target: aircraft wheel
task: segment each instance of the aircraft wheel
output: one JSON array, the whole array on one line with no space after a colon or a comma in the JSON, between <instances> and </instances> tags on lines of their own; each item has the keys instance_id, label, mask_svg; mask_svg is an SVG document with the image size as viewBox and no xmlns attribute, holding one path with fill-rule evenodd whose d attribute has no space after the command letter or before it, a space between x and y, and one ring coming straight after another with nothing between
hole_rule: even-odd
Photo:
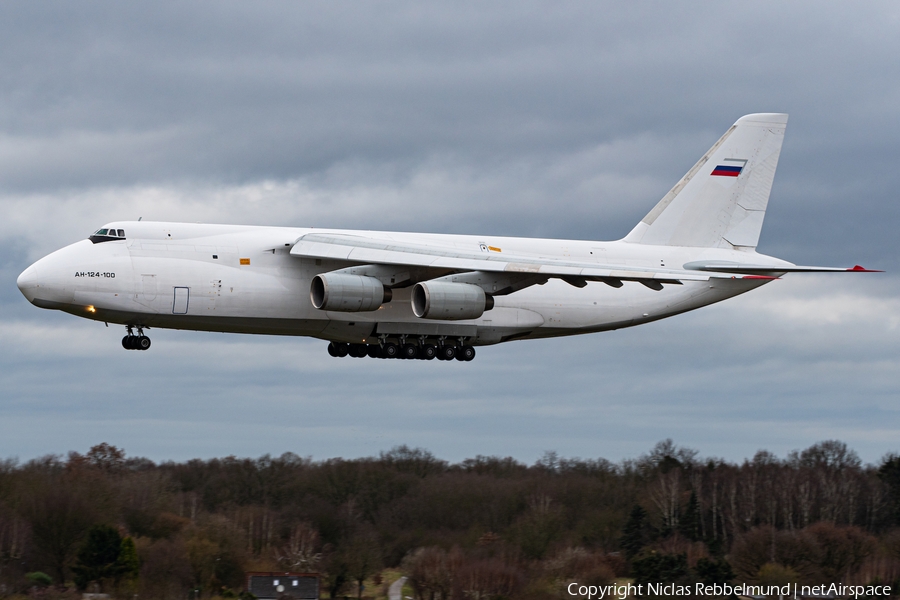
<instances>
[{"instance_id":1,"label":"aircraft wheel","mask_svg":"<svg viewBox=\"0 0 900 600\"><path fill-rule=\"evenodd\" d=\"M408 359L414 359L418 358L419 354L419 348L415 345L411 343L408 343L403 346L402 350L403 358Z\"/></svg>"},{"instance_id":2,"label":"aircraft wheel","mask_svg":"<svg viewBox=\"0 0 900 600\"><path fill-rule=\"evenodd\" d=\"M346 357L349 353L349 344L341 343L336 344L336 350L338 357Z\"/></svg>"},{"instance_id":3,"label":"aircraft wheel","mask_svg":"<svg viewBox=\"0 0 900 600\"><path fill-rule=\"evenodd\" d=\"M420 358L427 360L433 360L437 355L437 348L431 344L427 344L420 347Z\"/></svg>"},{"instance_id":4,"label":"aircraft wheel","mask_svg":"<svg viewBox=\"0 0 900 600\"><path fill-rule=\"evenodd\" d=\"M369 345L367 348L367 355L371 358L379 358L379 353L380 347L377 345Z\"/></svg>"},{"instance_id":5,"label":"aircraft wheel","mask_svg":"<svg viewBox=\"0 0 900 600\"><path fill-rule=\"evenodd\" d=\"M334 342L330 342L328 345L327 350L329 355L333 357L337 357L339 356L337 350L336 344Z\"/></svg>"},{"instance_id":6,"label":"aircraft wheel","mask_svg":"<svg viewBox=\"0 0 900 600\"><path fill-rule=\"evenodd\" d=\"M365 346L361 344L350 344L348 352L351 357L356 358L361 358L366 356L367 350Z\"/></svg>"},{"instance_id":7,"label":"aircraft wheel","mask_svg":"<svg viewBox=\"0 0 900 600\"><path fill-rule=\"evenodd\" d=\"M476 353L474 347L470 346L465 346L461 348L461 351L457 355L457 359L468 362L474 359Z\"/></svg>"},{"instance_id":8,"label":"aircraft wheel","mask_svg":"<svg viewBox=\"0 0 900 600\"><path fill-rule=\"evenodd\" d=\"M455 358L456 354L456 348L453 346L445 345L440 348L439 353L439 357L443 360L451 360Z\"/></svg>"},{"instance_id":9,"label":"aircraft wheel","mask_svg":"<svg viewBox=\"0 0 900 600\"><path fill-rule=\"evenodd\" d=\"M130 346L130 336L125 335L122 339L122 345L124 349L131 349Z\"/></svg>"},{"instance_id":10,"label":"aircraft wheel","mask_svg":"<svg viewBox=\"0 0 900 600\"><path fill-rule=\"evenodd\" d=\"M390 343L385 343L382 348L381 351L383 357L392 359L398 357L400 353L400 349L396 344Z\"/></svg>"},{"instance_id":11,"label":"aircraft wheel","mask_svg":"<svg viewBox=\"0 0 900 600\"><path fill-rule=\"evenodd\" d=\"M139 350L147 350L151 345L151 341L149 337L145 336L140 336L136 338L135 344L135 348Z\"/></svg>"}]
</instances>

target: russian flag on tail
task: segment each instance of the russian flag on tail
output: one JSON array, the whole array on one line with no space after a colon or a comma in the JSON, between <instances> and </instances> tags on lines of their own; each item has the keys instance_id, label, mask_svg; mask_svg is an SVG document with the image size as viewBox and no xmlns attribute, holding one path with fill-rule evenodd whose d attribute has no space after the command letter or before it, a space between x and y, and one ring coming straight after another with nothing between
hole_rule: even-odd
<instances>
[{"instance_id":1,"label":"russian flag on tail","mask_svg":"<svg viewBox=\"0 0 900 600\"><path fill-rule=\"evenodd\" d=\"M738 177L742 171L747 162L745 159L724 159L721 164L717 165L710 175L715 176Z\"/></svg>"}]
</instances>

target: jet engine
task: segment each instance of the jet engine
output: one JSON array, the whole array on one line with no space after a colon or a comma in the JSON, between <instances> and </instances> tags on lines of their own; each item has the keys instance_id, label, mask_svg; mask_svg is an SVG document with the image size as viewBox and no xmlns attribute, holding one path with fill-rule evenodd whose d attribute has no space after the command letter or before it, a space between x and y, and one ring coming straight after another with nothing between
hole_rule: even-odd
<instances>
[{"instance_id":1,"label":"jet engine","mask_svg":"<svg viewBox=\"0 0 900 600\"><path fill-rule=\"evenodd\" d=\"M469 284L437 281L428 281L415 284L411 296L412 310L416 317L423 318L449 320L459 320L479 318L484 312L493 308L494 304L493 298L485 293L481 287Z\"/></svg>"},{"instance_id":2,"label":"jet engine","mask_svg":"<svg viewBox=\"0 0 900 600\"><path fill-rule=\"evenodd\" d=\"M310 289L310 299L315 308L323 310L350 312L373 311L378 309L382 304L390 301L392 296L391 290L383 285L380 280L373 277L335 273L324 273L313 277Z\"/></svg>"}]
</instances>

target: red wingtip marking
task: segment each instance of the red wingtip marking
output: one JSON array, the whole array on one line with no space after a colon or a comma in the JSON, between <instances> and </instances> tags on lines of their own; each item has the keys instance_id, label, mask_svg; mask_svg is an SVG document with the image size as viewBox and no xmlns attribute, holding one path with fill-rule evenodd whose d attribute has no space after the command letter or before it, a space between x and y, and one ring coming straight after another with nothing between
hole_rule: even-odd
<instances>
[{"instance_id":1,"label":"red wingtip marking","mask_svg":"<svg viewBox=\"0 0 900 600\"><path fill-rule=\"evenodd\" d=\"M861 272L882 272L884 271L866 269L859 265L855 265L852 269L848 269L848 271Z\"/></svg>"},{"instance_id":2,"label":"red wingtip marking","mask_svg":"<svg viewBox=\"0 0 900 600\"><path fill-rule=\"evenodd\" d=\"M758 279L771 280L780 279L777 277L765 276L755 275L747 275L742 277L742 279Z\"/></svg>"}]
</instances>

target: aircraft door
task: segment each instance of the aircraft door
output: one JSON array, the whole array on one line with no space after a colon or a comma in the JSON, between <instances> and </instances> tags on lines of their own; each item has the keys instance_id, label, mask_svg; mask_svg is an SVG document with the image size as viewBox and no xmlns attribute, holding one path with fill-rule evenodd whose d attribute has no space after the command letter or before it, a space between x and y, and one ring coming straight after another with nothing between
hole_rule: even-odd
<instances>
[{"instance_id":1,"label":"aircraft door","mask_svg":"<svg viewBox=\"0 0 900 600\"><path fill-rule=\"evenodd\" d=\"M189 287L175 287L174 291L173 314L187 314L189 302Z\"/></svg>"}]
</instances>

